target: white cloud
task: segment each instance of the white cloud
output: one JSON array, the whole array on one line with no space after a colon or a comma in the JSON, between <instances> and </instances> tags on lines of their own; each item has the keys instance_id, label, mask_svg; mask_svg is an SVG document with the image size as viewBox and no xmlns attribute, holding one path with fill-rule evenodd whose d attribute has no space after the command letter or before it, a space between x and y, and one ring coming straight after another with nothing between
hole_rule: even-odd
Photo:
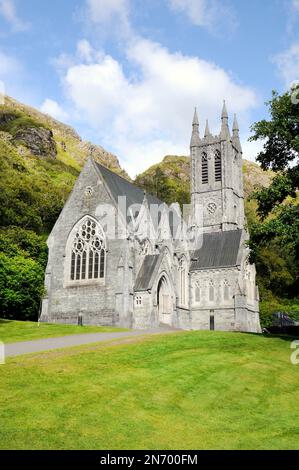
<instances>
[{"instance_id":1,"label":"white cloud","mask_svg":"<svg viewBox=\"0 0 299 470\"><path fill-rule=\"evenodd\" d=\"M241 143L243 152L243 156L245 159L254 161L259 153L263 150L264 142L263 140L255 141L248 141L248 139L244 139Z\"/></svg>"},{"instance_id":2,"label":"white cloud","mask_svg":"<svg viewBox=\"0 0 299 470\"><path fill-rule=\"evenodd\" d=\"M43 103L40 109L41 109L42 112L47 114L58 120L63 121L67 119L68 119L68 115L57 102L51 99L46 99Z\"/></svg>"},{"instance_id":3,"label":"white cloud","mask_svg":"<svg viewBox=\"0 0 299 470\"><path fill-rule=\"evenodd\" d=\"M280 74L285 83L286 87L290 87L291 83L295 81L299 80L299 41L290 46L287 50L277 55L272 59L277 66Z\"/></svg>"},{"instance_id":4,"label":"white cloud","mask_svg":"<svg viewBox=\"0 0 299 470\"><path fill-rule=\"evenodd\" d=\"M8 55L1 51L0 52L0 78L4 83L14 74L21 71L21 66L19 62L13 57Z\"/></svg>"},{"instance_id":5,"label":"white cloud","mask_svg":"<svg viewBox=\"0 0 299 470\"><path fill-rule=\"evenodd\" d=\"M215 31L221 23L222 28L233 30L237 25L235 14L230 5L223 0L168 0L170 6L173 11L184 13L192 24Z\"/></svg>"},{"instance_id":6,"label":"white cloud","mask_svg":"<svg viewBox=\"0 0 299 470\"><path fill-rule=\"evenodd\" d=\"M94 53L93 49L90 44L86 39L83 39L79 41L77 45L77 51L79 58L80 58L84 61L88 62L92 62L94 59Z\"/></svg>"},{"instance_id":7,"label":"white cloud","mask_svg":"<svg viewBox=\"0 0 299 470\"><path fill-rule=\"evenodd\" d=\"M292 5L294 9L299 11L299 0L292 0Z\"/></svg>"},{"instance_id":8,"label":"white cloud","mask_svg":"<svg viewBox=\"0 0 299 470\"><path fill-rule=\"evenodd\" d=\"M105 28L106 31L110 30L127 35L130 34L131 30L129 16L130 11L129 0L86 0L87 11L88 19L94 23L100 25Z\"/></svg>"},{"instance_id":9,"label":"white cloud","mask_svg":"<svg viewBox=\"0 0 299 470\"><path fill-rule=\"evenodd\" d=\"M211 128L215 133L219 132L222 101L225 98L231 111L239 113L242 122L248 123L249 110L257 105L257 98L253 90L236 82L226 71L214 64L196 57L185 56L180 53L171 53L159 44L147 40L137 39L126 48L127 59L133 70L138 71L138 77L126 74L119 62L109 55L98 54L97 61L91 63L89 53L85 61L69 66L63 75L63 82L68 95L75 107L77 114L83 116L82 120L97 132L99 143L119 156L126 169L133 175L161 159L166 153L188 154L193 110L197 104L203 133L204 118L209 117Z\"/></svg>"},{"instance_id":10,"label":"white cloud","mask_svg":"<svg viewBox=\"0 0 299 470\"><path fill-rule=\"evenodd\" d=\"M0 0L0 13L3 18L10 24L13 31L16 32L20 32L25 31L29 29L30 25L29 23L25 22L19 18L16 10L16 6L14 0Z\"/></svg>"}]
</instances>

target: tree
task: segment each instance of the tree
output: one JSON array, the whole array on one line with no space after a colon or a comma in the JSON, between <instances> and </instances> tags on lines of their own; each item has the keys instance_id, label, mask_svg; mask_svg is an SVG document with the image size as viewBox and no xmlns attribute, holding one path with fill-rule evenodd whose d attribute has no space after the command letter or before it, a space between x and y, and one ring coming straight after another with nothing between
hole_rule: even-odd
<instances>
[{"instance_id":1,"label":"tree","mask_svg":"<svg viewBox=\"0 0 299 470\"><path fill-rule=\"evenodd\" d=\"M295 92L291 90L280 96L274 90L272 93L272 98L267 104L269 108L271 118L269 121L263 120L253 124L251 129L254 134L250 137L250 141L264 139L264 147L257 157L263 169L271 169L278 173L269 188L265 188L256 195L258 203L258 210L261 217L264 218L274 209L276 205L281 203L285 200L287 196L295 197L299 186L299 105L293 98Z\"/></svg>"},{"instance_id":2,"label":"tree","mask_svg":"<svg viewBox=\"0 0 299 470\"><path fill-rule=\"evenodd\" d=\"M27 258L19 255L12 258L0 252L0 317L4 318L22 320L37 320L42 296L44 291L43 283L44 275L43 267L37 262L30 258Z\"/></svg>"},{"instance_id":3,"label":"tree","mask_svg":"<svg viewBox=\"0 0 299 470\"><path fill-rule=\"evenodd\" d=\"M272 269L272 283L276 284L275 288L283 287L286 295L294 295L298 287L299 259L299 208L297 196L299 185L299 109L298 100L293 98L299 93L299 85L295 90L291 90L279 96L277 92L272 91L272 98L267 104L269 108L270 120L262 120L252 125L251 129L253 134L250 140L264 139L263 149L257 157L263 169L271 169L277 173L270 186L254 193L258 206L257 210L261 223L251 225L251 238L250 245L252 252L252 260L256 261L258 265ZM293 267L291 275L289 275L281 258L283 253L288 253L288 258L292 257ZM264 247L274 244L277 251L271 250L267 252L266 260ZM273 259L270 263L270 255L272 251ZM276 273L274 283L273 268ZM291 264L289 258L287 264ZM290 281L293 276L293 283Z\"/></svg>"},{"instance_id":4,"label":"tree","mask_svg":"<svg viewBox=\"0 0 299 470\"><path fill-rule=\"evenodd\" d=\"M43 237L39 236L31 231L16 227L0 228L0 317L9 319L28 320L37 320L44 288L44 272L47 260L47 247Z\"/></svg>"}]
</instances>

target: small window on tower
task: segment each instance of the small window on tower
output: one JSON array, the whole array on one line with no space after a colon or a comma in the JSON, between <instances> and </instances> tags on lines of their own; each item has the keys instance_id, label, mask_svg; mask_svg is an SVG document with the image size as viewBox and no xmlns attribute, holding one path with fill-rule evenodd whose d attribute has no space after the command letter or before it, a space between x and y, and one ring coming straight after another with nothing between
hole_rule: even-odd
<instances>
[{"instance_id":1,"label":"small window on tower","mask_svg":"<svg viewBox=\"0 0 299 470\"><path fill-rule=\"evenodd\" d=\"M202 156L202 184L207 184L208 182L208 158L206 153L203 153Z\"/></svg>"},{"instance_id":2,"label":"small window on tower","mask_svg":"<svg viewBox=\"0 0 299 470\"><path fill-rule=\"evenodd\" d=\"M219 151L217 150L215 154L215 181L221 181L222 177L221 159L221 155Z\"/></svg>"}]
</instances>

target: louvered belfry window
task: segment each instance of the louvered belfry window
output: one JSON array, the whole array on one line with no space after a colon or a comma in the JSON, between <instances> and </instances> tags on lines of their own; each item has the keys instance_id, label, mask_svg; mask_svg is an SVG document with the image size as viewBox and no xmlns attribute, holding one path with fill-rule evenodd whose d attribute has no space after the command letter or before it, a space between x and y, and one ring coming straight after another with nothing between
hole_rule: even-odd
<instances>
[{"instance_id":1,"label":"louvered belfry window","mask_svg":"<svg viewBox=\"0 0 299 470\"><path fill-rule=\"evenodd\" d=\"M73 281L87 280L100 279L104 278L105 270L105 261L106 255L104 235L100 226L97 222L89 218L85 218L75 233L75 234L72 246L71 256L70 279Z\"/></svg>"},{"instance_id":2,"label":"louvered belfry window","mask_svg":"<svg viewBox=\"0 0 299 470\"><path fill-rule=\"evenodd\" d=\"M208 158L206 153L203 153L202 156L202 184L204 184L208 183Z\"/></svg>"},{"instance_id":3,"label":"louvered belfry window","mask_svg":"<svg viewBox=\"0 0 299 470\"><path fill-rule=\"evenodd\" d=\"M215 153L215 181L221 181L222 177L221 159L221 155L219 151L217 150Z\"/></svg>"}]
</instances>

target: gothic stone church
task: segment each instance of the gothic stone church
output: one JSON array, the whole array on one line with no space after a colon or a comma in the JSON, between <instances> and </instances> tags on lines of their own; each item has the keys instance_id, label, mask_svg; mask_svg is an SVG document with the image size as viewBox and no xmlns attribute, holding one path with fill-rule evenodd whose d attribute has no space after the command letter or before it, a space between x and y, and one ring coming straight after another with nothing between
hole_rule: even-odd
<instances>
[{"instance_id":1,"label":"gothic stone church","mask_svg":"<svg viewBox=\"0 0 299 470\"><path fill-rule=\"evenodd\" d=\"M200 139L197 113L194 114L191 144L191 205L188 217L181 218L180 206L176 203L169 206L106 168L91 158L86 163L48 239L49 255L45 279L47 294L43 301L41 321L76 324L81 317L84 324L113 325L139 329L152 328L164 324L183 329L206 329L260 332L259 313L259 295L255 280L255 266L249 263L249 251L246 245L248 234L245 227L242 169L242 150L240 145L238 124L235 117L231 135L228 123L228 114L224 103L221 120L221 132L218 136L211 135L207 124L204 136ZM176 225L181 229L174 234L174 220L183 220ZM158 208L158 217L153 216L152 206Z\"/></svg>"}]
</instances>

